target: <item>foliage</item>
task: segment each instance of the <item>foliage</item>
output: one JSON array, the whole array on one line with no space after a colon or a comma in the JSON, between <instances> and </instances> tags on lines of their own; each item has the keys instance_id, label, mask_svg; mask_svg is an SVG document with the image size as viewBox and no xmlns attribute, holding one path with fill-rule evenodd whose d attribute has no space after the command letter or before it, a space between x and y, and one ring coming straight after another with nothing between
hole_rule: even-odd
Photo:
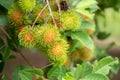
<instances>
[{"instance_id":1,"label":"foliage","mask_svg":"<svg viewBox=\"0 0 120 80\"><path fill-rule=\"evenodd\" d=\"M22 54L21 50L25 47L29 49L36 48L41 50L46 56L50 60L51 68L47 70L47 68L44 68L48 71L46 71L43 69L37 68L32 65L28 61L26 62L30 65L28 66L19 65L14 71L12 76L13 80L67 80L109 80L108 76L107 76L113 68L114 67L119 64L119 59L117 58L113 58L110 56L102 58L102 56L100 60L96 60L92 62L90 62L90 60L94 60L95 54L95 45L93 39L92 41L92 37L96 29L95 28L95 24L94 19L95 13L99 8L97 4L98 4L96 0L71 0L67 1L59 0L53 1L55 0L33 0L33 2L29 0L8 0L4 1L0 1L0 5L2 6L3 11L5 10L8 12L0 12L0 26L3 33L4 31L5 36L6 44L3 42L5 41L0 38L0 72L2 72L4 66L4 62L9 59L13 59L16 57L9 52L13 51L17 52L26 60L25 56ZM99 32L98 30L97 37L100 39L106 39L110 34L111 33ZM7 80L7 76L3 75L2 80ZM97 54L101 54L101 49L97 53ZM106 52L103 52L103 56L105 53ZM104 3L106 3L105 0ZM114 7L117 8L117 6ZM28 4L26 3L29 2ZM41 7L42 4L42 9ZM108 4L107 7L109 6Z\"/></svg>"}]
</instances>

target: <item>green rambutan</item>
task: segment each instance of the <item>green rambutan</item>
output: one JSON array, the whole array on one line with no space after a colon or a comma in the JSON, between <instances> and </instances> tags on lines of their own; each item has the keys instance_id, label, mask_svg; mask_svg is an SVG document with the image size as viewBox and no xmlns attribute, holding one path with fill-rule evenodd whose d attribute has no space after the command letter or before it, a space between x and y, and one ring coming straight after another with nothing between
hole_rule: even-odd
<instances>
[{"instance_id":1,"label":"green rambutan","mask_svg":"<svg viewBox=\"0 0 120 80\"><path fill-rule=\"evenodd\" d=\"M21 32L22 30L25 26L23 23L21 26L20 24L17 28L17 33Z\"/></svg>"},{"instance_id":2,"label":"green rambutan","mask_svg":"<svg viewBox=\"0 0 120 80\"><path fill-rule=\"evenodd\" d=\"M65 39L61 39L57 41L52 43L48 49L48 56L51 58L49 59L56 62L57 60L59 62L60 61L61 63L60 59L63 55L67 55L69 46L67 42L68 41L63 40Z\"/></svg>"},{"instance_id":3,"label":"green rambutan","mask_svg":"<svg viewBox=\"0 0 120 80\"><path fill-rule=\"evenodd\" d=\"M63 31L68 30L74 31L80 28L81 24L80 16L76 15L78 14L76 13L71 10L67 11L63 11L61 14L61 22L60 20L61 24L61 28Z\"/></svg>"},{"instance_id":4,"label":"green rambutan","mask_svg":"<svg viewBox=\"0 0 120 80\"><path fill-rule=\"evenodd\" d=\"M84 48L80 49L80 59L83 61L87 61L92 59L94 55L94 50L90 50L90 49L86 47L82 47Z\"/></svg>"},{"instance_id":5,"label":"green rambutan","mask_svg":"<svg viewBox=\"0 0 120 80\"><path fill-rule=\"evenodd\" d=\"M25 26L18 35L18 38L21 45L28 48L32 48L36 46L36 41L34 33L30 26Z\"/></svg>"},{"instance_id":6,"label":"green rambutan","mask_svg":"<svg viewBox=\"0 0 120 80\"><path fill-rule=\"evenodd\" d=\"M8 17L10 18L11 22L15 23L19 23L22 22L22 17L23 15L20 9L14 6L12 8L8 10Z\"/></svg>"},{"instance_id":7,"label":"green rambutan","mask_svg":"<svg viewBox=\"0 0 120 80\"><path fill-rule=\"evenodd\" d=\"M18 1L20 8L21 8L23 12L28 12L32 11L36 4L36 0L20 0Z\"/></svg>"},{"instance_id":8,"label":"green rambutan","mask_svg":"<svg viewBox=\"0 0 120 80\"><path fill-rule=\"evenodd\" d=\"M59 39L60 38L60 34L56 27L55 26L50 24L46 24L46 25L36 27L35 30L36 28L35 33L38 37L37 38L39 44L43 46L47 46L51 44L53 42Z\"/></svg>"}]
</instances>

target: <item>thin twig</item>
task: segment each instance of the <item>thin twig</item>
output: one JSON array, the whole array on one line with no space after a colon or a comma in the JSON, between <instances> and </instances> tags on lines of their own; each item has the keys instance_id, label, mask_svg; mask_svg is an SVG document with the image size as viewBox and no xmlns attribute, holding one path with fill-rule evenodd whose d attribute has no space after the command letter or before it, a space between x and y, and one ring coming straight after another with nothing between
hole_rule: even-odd
<instances>
[{"instance_id":1,"label":"thin twig","mask_svg":"<svg viewBox=\"0 0 120 80\"><path fill-rule=\"evenodd\" d=\"M52 10L51 9L50 4L48 0L46 0L48 8L49 9L50 15L52 18L54 24L57 28L57 25L53 16Z\"/></svg>"},{"instance_id":2,"label":"thin twig","mask_svg":"<svg viewBox=\"0 0 120 80\"><path fill-rule=\"evenodd\" d=\"M58 0L56 0L56 3L58 8L59 20L60 22L61 15L60 11L61 13L61 8Z\"/></svg>"},{"instance_id":3,"label":"thin twig","mask_svg":"<svg viewBox=\"0 0 120 80\"><path fill-rule=\"evenodd\" d=\"M66 0L68 7L69 10L70 8L69 0Z\"/></svg>"},{"instance_id":4,"label":"thin twig","mask_svg":"<svg viewBox=\"0 0 120 80\"><path fill-rule=\"evenodd\" d=\"M25 57L21 51L16 52L19 53L23 59L24 59L27 64L33 68L34 68L36 67L32 65L29 60Z\"/></svg>"},{"instance_id":5,"label":"thin twig","mask_svg":"<svg viewBox=\"0 0 120 80\"><path fill-rule=\"evenodd\" d=\"M14 44L13 44L16 49L17 49L17 53L19 53L26 63L33 68L34 68L36 67L31 64L33 63L29 63L31 62L25 57L21 51L22 50L18 50L20 49Z\"/></svg>"},{"instance_id":6,"label":"thin twig","mask_svg":"<svg viewBox=\"0 0 120 80\"><path fill-rule=\"evenodd\" d=\"M13 44L15 48L16 48L18 52L22 57L28 65L32 66L34 69L34 67L29 61L22 53L15 44ZM12 39L10 35L6 32L7 31L3 29L5 28L0 28L6 36L10 39Z\"/></svg>"},{"instance_id":7,"label":"thin twig","mask_svg":"<svg viewBox=\"0 0 120 80\"><path fill-rule=\"evenodd\" d=\"M4 28L0 27L0 28L5 35L10 39L12 39L9 34L8 34Z\"/></svg>"},{"instance_id":8,"label":"thin twig","mask_svg":"<svg viewBox=\"0 0 120 80\"><path fill-rule=\"evenodd\" d=\"M54 64L52 63L50 64L49 64L41 68L42 69L44 69Z\"/></svg>"},{"instance_id":9,"label":"thin twig","mask_svg":"<svg viewBox=\"0 0 120 80\"><path fill-rule=\"evenodd\" d=\"M46 8L47 7L47 3L39 13L34 22L33 23L32 28L33 28L39 17Z\"/></svg>"}]
</instances>

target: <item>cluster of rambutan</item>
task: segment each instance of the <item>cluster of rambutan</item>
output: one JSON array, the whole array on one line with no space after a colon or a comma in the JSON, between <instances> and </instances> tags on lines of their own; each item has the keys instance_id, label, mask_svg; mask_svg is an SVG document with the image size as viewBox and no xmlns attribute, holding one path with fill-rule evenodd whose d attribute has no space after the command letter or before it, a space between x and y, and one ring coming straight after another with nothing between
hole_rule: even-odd
<instances>
[{"instance_id":1,"label":"cluster of rambutan","mask_svg":"<svg viewBox=\"0 0 120 80\"><path fill-rule=\"evenodd\" d=\"M18 37L20 45L27 48L40 48L43 52L44 53L50 58L51 62L61 64L61 65L66 64L66 63L68 60L67 53L68 55L69 45L67 39L67 38L63 33L66 31L76 31L80 28L81 22L80 16L75 12L72 10L70 10L67 4L64 0L60 0L60 4L61 12L58 13L58 9L57 5L58 4L52 3L56 1L52 0L49 0L53 15L54 19L54 22L53 19L49 16L51 16L47 7L44 11L43 10L40 16L39 15L39 14L43 8L46 3L42 4L37 4L36 0L18 0L18 2L12 6L10 10L8 12L8 16L10 20L16 28L17 30ZM38 19L34 25L33 24L37 16L38 18ZM83 49L82 52L86 52L84 51L83 50L88 50L87 48L83 48ZM88 57L90 55L81 55L84 57ZM65 6L66 4L66 8ZM60 13L60 17L59 15Z\"/></svg>"}]
</instances>

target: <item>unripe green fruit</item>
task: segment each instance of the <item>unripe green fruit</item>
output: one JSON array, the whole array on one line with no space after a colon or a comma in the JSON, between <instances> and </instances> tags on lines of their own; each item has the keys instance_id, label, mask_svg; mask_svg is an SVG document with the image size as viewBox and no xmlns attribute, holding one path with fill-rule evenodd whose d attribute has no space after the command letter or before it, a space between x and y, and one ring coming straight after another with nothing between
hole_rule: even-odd
<instances>
[{"instance_id":1,"label":"unripe green fruit","mask_svg":"<svg viewBox=\"0 0 120 80\"><path fill-rule=\"evenodd\" d=\"M69 45L68 45L67 41L63 40L62 38L61 40L52 43L51 46L48 48L48 55L50 57L50 60L57 62L57 61L62 63L63 62L64 63L66 59L64 59L64 58L68 58L66 57L68 52ZM64 62L60 58L64 59ZM64 58L61 56L65 55Z\"/></svg>"},{"instance_id":2,"label":"unripe green fruit","mask_svg":"<svg viewBox=\"0 0 120 80\"><path fill-rule=\"evenodd\" d=\"M35 36L30 26L25 26L27 27L24 27L18 35L18 38L21 45L28 48L34 48L36 45Z\"/></svg>"},{"instance_id":3,"label":"unripe green fruit","mask_svg":"<svg viewBox=\"0 0 120 80\"><path fill-rule=\"evenodd\" d=\"M11 22L15 23L19 23L22 22L22 17L23 15L20 9L19 9L14 6L12 8L8 10L8 17L10 18Z\"/></svg>"},{"instance_id":4,"label":"unripe green fruit","mask_svg":"<svg viewBox=\"0 0 120 80\"><path fill-rule=\"evenodd\" d=\"M59 39L60 38L60 34L56 27L55 26L50 24L46 24L46 25L39 26L35 28L35 34L37 35L38 43L43 46L47 46L51 44L53 42Z\"/></svg>"},{"instance_id":5,"label":"unripe green fruit","mask_svg":"<svg viewBox=\"0 0 120 80\"><path fill-rule=\"evenodd\" d=\"M21 8L23 12L28 12L32 11L36 4L36 0L20 0L18 1L20 8Z\"/></svg>"},{"instance_id":6,"label":"unripe green fruit","mask_svg":"<svg viewBox=\"0 0 120 80\"><path fill-rule=\"evenodd\" d=\"M80 49L80 56L81 60L86 61L91 60L93 58L94 54L94 50L90 50L90 49L86 47L82 47L84 48Z\"/></svg>"},{"instance_id":7,"label":"unripe green fruit","mask_svg":"<svg viewBox=\"0 0 120 80\"><path fill-rule=\"evenodd\" d=\"M17 33L21 32L22 30L25 26L23 23L22 25L18 26L17 29Z\"/></svg>"},{"instance_id":8,"label":"unripe green fruit","mask_svg":"<svg viewBox=\"0 0 120 80\"><path fill-rule=\"evenodd\" d=\"M80 28L81 24L80 17L76 14L78 13L76 13L71 10L63 12L61 14L61 30L65 30L64 31L68 30L75 31Z\"/></svg>"}]
</instances>

